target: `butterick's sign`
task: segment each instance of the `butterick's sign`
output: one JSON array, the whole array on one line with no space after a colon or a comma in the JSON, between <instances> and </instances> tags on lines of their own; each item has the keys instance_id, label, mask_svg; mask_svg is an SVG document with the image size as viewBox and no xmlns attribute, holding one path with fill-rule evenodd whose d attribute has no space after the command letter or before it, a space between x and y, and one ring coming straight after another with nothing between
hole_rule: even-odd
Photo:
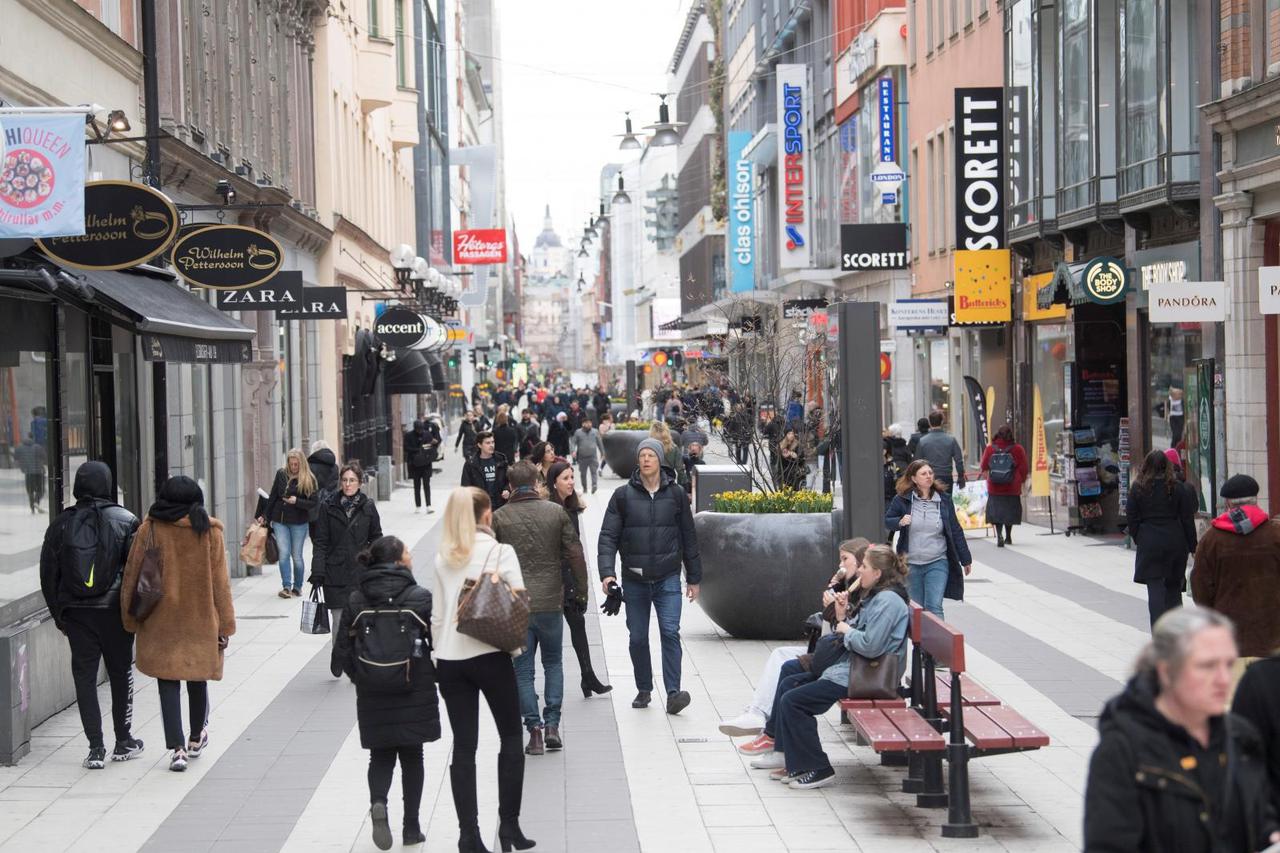
<instances>
[{"instance_id":1,"label":"butterick's sign","mask_svg":"<svg viewBox=\"0 0 1280 853\"><path fill-rule=\"evenodd\" d=\"M503 229L474 229L453 232L454 263L480 265L505 263L508 259L506 233Z\"/></svg>"},{"instance_id":2,"label":"butterick's sign","mask_svg":"<svg viewBox=\"0 0 1280 853\"><path fill-rule=\"evenodd\" d=\"M1004 93L1000 87L983 88L959 88L955 90L956 158L956 231L956 250L986 250L1003 248L1005 244L1004 205L1002 195L1005 177L1005 161L1002 138Z\"/></svg>"},{"instance_id":3,"label":"butterick's sign","mask_svg":"<svg viewBox=\"0 0 1280 853\"><path fill-rule=\"evenodd\" d=\"M811 102L806 64L781 64L776 67L777 105L777 123L781 153L779 167L780 182L779 203L780 242L779 265L781 269L802 269L812 267L810 195L810 180L808 162L811 134Z\"/></svg>"}]
</instances>

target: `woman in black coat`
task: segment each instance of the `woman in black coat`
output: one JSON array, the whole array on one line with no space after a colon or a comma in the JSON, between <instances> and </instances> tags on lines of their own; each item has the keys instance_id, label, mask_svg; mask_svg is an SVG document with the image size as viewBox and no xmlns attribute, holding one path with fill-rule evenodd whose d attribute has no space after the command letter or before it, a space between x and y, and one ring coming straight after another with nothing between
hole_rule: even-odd
<instances>
[{"instance_id":1,"label":"woman in black coat","mask_svg":"<svg viewBox=\"0 0 1280 853\"><path fill-rule=\"evenodd\" d=\"M1127 505L1128 531L1136 546L1134 582L1146 585L1148 592L1149 618L1152 626L1167 611L1182 605L1181 595L1184 588L1188 555L1194 552L1197 540L1194 519L1197 508L1197 499L1191 487L1177 479L1176 472L1163 451L1154 450L1147 455L1129 491Z\"/></svg>"},{"instance_id":2,"label":"woman in black coat","mask_svg":"<svg viewBox=\"0 0 1280 853\"><path fill-rule=\"evenodd\" d=\"M345 672L356 685L357 719L362 747L370 751L368 782L370 791L373 840L380 850L392 847L387 801L396 761L400 763L404 806L403 839L405 846L425 842L419 823L419 807L424 786L423 743L439 740L441 733L434 669L430 658L432 593L414 582L410 552L397 537L388 536L377 539L359 558L364 568L342 611L331 659L331 670L335 676ZM404 691L384 692L365 689L353 664L353 635L371 617L371 610L393 609L411 616L410 625L420 626L421 639L410 660L409 683ZM360 625L356 624L357 614L362 614Z\"/></svg>"},{"instance_id":3,"label":"woman in black coat","mask_svg":"<svg viewBox=\"0 0 1280 853\"><path fill-rule=\"evenodd\" d=\"M419 418L404 436L404 456L414 489L415 513L423 507L422 497L424 493L427 514L435 512L431 506L431 480L433 462L437 459L442 440L439 428L434 422Z\"/></svg>"},{"instance_id":4,"label":"woman in black coat","mask_svg":"<svg viewBox=\"0 0 1280 853\"><path fill-rule=\"evenodd\" d=\"M361 570L358 555L383 535L375 503L360 491L364 473L357 463L348 463L340 470L340 490L325 501L318 521L309 584L323 586L325 605L332 610L345 607L350 590L356 588Z\"/></svg>"},{"instance_id":5,"label":"woman in black coat","mask_svg":"<svg viewBox=\"0 0 1280 853\"><path fill-rule=\"evenodd\" d=\"M522 436L522 430L510 420L509 406L499 406L492 431L495 443L495 452L499 454L512 463L518 458L518 451Z\"/></svg>"},{"instance_id":6,"label":"woman in black coat","mask_svg":"<svg viewBox=\"0 0 1280 853\"><path fill-rule=\"evenodd\" d=\"M1258 730L1245 718L1224 712L1231 685L1231 669L1237 659L1231 621L1214 611L1193 606L1176 610L1161 618L1133 676L1120 695L1108 702L1099 721L1100 740L1090 760L1085 798L1084 853L1216 853L1228 851L1258 851L1280 840L1280 829L1269 795L1269 781Z\"/></svg>"}]
</instances>

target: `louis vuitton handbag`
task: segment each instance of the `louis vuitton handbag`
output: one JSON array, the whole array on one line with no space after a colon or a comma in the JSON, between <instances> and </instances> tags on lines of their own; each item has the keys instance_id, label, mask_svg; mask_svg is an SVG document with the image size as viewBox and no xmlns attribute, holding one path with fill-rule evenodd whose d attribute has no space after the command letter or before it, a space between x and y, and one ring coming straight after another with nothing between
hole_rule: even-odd
<instances>
[{"instance_id":1,"label":"louis vuitton handbag","mask_svg":"<svg viewBox=\"0 0 1280 853\"><path fill-rule=\"evenodd\" d=\"M514 653L524 647L527 641L529 614L529 596L526 590L515 591L501 576L499 570L501 547L495 545L487 555L478 580L467 580L459 594L456 616L457 631L508 653ZM488 569L489 559L496 551L499 555L492 570Z\"/></svg>"}]
</instances>

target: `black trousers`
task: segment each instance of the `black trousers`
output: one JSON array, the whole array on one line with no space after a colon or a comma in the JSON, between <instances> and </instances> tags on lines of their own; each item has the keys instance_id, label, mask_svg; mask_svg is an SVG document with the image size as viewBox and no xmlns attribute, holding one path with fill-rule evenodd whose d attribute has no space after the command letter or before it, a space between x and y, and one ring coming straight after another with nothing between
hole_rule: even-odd
<instances>
[{"instance_id":1,"label":"black trousers","mask_svg":"<svg viewBox=\"0 0 1280 853\"><path fill-rule=\"evenodd\" d=\"M186 743L182 722L181 707L181 681L158 679L157 683L159 691L161 710L167 749L186 748ZM193 737L197 737L207 724L208 714L208 700L207 681L187 681L187 688L189 715Z\"/></svg>"},{"instance_id":2,"label":"black trousers","mask_svg":"<svg viewBox=\"0 0 1280 853\"><path fill-rule=\"evenodd\" d=\"M63 610L61 619L69 641L77 703L84 731L91 747L104 747L103 733L97 679L100 661L105 660L111 688L113 724L116 742L130 740L133 697L133 635L124 630L119 607L105 609L69 608Z\"/></svg>"},{"instance_id":3,"label":"black trousers","mask_svg":"<svg viewBox=\"0 0 1280 853\"><path fill-rule=\"evenodd\" d=\"M1182 606L1182 577L1176 576L1146 582L1150 622L1152 626L1165 612Z\"/></svg>"},{"instance_id":4,"label":"black trousers","mask_svg":"<svg viewBox=\"0 0 1280 853\"><path fill-rule=\"evenodd\" d=\"M564 618L568 626L572 645L579 664L580 672L584 678L593 673L593 669L590 656L589 645L585 624L585 614L574 605L566 605L563 609Z\"/></svg>"},{"instance_id":5,"label":"black trousers","mask_svg":"<svg viewBox=\"0 0 1280 853\"><path fill-rule=\"evenodd\" d=\"M376 748L370 750L370 760L368 770L368 781L371 803L386 803L390 790L394 768L398 760L400 764L405 828L415 828L419 826L419 809L425 781L423 745L417 744L411 746Z\"/></svg>"},{"instance_id":6,"label":"black trousers","mask_svg":"<svg viewBox=\"0 0 1280 853\"><path fill-rule=\"evenodd\" d=\"M515 752L523 755L523 726L512 658L504 652L495 652L464 660L438 660L437 665L437 684L445 704L454 738L453 763L474 764L478 741L479 713L479 696L483 694L496 724L501 741L501 751L507 751L509 739L513 739Z\"/></svg>"},{"instance_id":7,"label":"black trousers","mask_svg":"<svg viewBox=\"0 0 1280 853\"><path fill-rule=\"evenodd\" d=\"M411 468L410 472L413 483L415 507L419 508L423 506L422 495L425 495L425 503L426 507L431 507L431 469L429 465L426 469Z\"/></svg>"},{"instance_id":8,"label":"black trousers","mask_svg":"<svg viewBox=\"0 0 1280 853\"><path fill-rule=\"evenodd\" d=\"M43 499L45 478L44 473L25 474L25 486L29 501L30 507L34 509L39 503Z\"/></svg>"}]
</instances>

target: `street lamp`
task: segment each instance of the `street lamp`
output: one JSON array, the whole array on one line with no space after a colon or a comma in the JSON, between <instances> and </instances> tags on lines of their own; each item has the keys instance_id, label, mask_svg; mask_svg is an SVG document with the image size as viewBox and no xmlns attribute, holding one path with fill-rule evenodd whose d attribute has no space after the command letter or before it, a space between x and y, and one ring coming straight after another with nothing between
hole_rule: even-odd
<instances>
[{"instance_id":1,"label":"street lamp","mask_svg":"<svg viewBox=\"0 0 1280 853\"><path fill-rule=\"evenodd\" d=\"M398 245L389 252L390 265L394 268L396 282L403 288L409 284L411 277L413 265L416 253L412 247L403 243Z\"/></svg>"},{"instance_id":2,"label":"street lamp","mask_svg":"<svg viewBox=\"0 0 1280 853\"><path fill-rule=\"evenodd\" d=\"M618 187L617 191L612 198L613 205L628 205L632 202L629 196L625 191L624 184L624 180L621 174L618 175Z\"/></svg>"},{"instance_id":3,"label":"street lamp","mask_svg":"<svg viewBox=\"0 0 1280 853\"><path fill-rule=\"evenodd\" d=\"M680 136L675 130L682 125L669 121L669 108L666 102L666 94L660 94L661 102L659 112L659 122L646 128L654 131L654 135L650 141L650 145L660 147L675 145L680 142Z\"/></svg>"},{"instance_id":4,"label":"street lamp","mask_svg":"<svg viewBox=\"0 0 1280 853\"><path fill-rule=\"evenodd\" d=\"M622 140L619 146L619 150L638 150L642 148L642 144L634 134L630 117L629 112L625 112L626 118L625 122L626 132L621 135Z\"/></svg>"}]
</instances>

